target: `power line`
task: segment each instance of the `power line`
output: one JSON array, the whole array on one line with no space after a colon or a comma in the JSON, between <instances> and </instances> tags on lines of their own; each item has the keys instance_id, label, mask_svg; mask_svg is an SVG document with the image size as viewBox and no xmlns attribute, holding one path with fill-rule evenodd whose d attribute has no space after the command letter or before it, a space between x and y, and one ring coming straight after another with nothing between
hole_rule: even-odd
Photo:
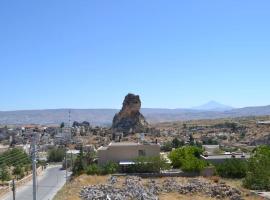
<instances>
[{"instance_id":1,"label":"power line","mask_svg":"<svg viewBox=\"0 0 270 200\"><path fill-rule=\"evenodd\" d=\"M13 161L5 162L1 164L0 165L1 166L8 165L6 166L15 165L23 161L29 161L29 165L30 163L30 159L28 158L16 158L16 161ZM25 162L24 164L26 164Z\"/></svg>"},{"instance_id":2,"label":"power line","mask_svg":"<svg viewBox=\"0 0 270 200\"><path fill-rule=\"evenodd\" d=\"M27 156L20 154L18 155L16 155L12 157L10 156L6 157L1 160L0 159L0 163L3 162L7 162L7 160L16 159L23 156L26 158L28 158ZM29 159L30 159L31 158L29 158Z\"/></svg>"},{"instance_id":3,"label":"power line","mask_svg":"<svg viewBox=\"0 0 270 200\"><path fill-rule=\"evenodd\" d=\"M6 159L10 159L17 156L26 156L23 154L17 154L13 155L15 154L9 154L11 155L2 156L0 157L0 162L3 162L1 160ZM13 156L13 157L12 158L12 156Z\"/></svg>"}]
</instances>

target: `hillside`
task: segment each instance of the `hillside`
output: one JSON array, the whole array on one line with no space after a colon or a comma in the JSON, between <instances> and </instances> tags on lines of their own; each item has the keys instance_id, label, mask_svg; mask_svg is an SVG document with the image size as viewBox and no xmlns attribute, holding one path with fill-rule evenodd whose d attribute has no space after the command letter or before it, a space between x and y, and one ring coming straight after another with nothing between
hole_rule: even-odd
<instances>
[{"instance_id":1,"label":"hillside","mask_svg":"<svg viewBox=\"0 0 270 200\"><path fill-rule=\"evenodd\" d=\"M187 109L170 109L148 108L142 108L142 113L150 123L162 122L181 121L201 119L210 119L227 118L234 117L251 116L255 116L270 115L270 106L261 106L259 107L249 107L234 109L227 111L207 111ZM58 124L62 122L68 122L68 109L49 109L45 110L35 110L13 111L0 111L0 124ZM94 125L110 125L112 121L113 117L119 110L115 109L71 109L71 121L88 121Z\"/></svg>"}]
</instances>

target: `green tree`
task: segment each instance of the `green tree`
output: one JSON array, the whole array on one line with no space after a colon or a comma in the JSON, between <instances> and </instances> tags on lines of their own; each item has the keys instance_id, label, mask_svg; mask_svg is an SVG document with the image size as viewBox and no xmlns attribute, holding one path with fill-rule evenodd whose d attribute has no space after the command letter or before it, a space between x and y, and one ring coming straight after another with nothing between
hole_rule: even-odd
<instances>
[{"instance_id":1,"label":"green tree","mask_svg":"<svg viewBox=\"0 0 270 200\"><path fill-rule=\"evenodd\" d=\"M60 125L60 127L61 129L65 127L65 123L63 121Z\"/></svg>"},{"instance_id":2,"label":"green tree","mask_svg":"<svg viewBox=\"0 0 270 200\"><path fill-rule=\"evenodd\" d=\"M174 168L180 168L184 170L185 171L199 171L203 169L207 164L206 162L200 159L200 156L202 152L202 149L195 146L183 146L185 147L178 148L170 152L169 156L168 156L171 161Z\"/></svg>"},{"instance_id":3,"label":"green tree","mask_svg":"<svg viewBox=\"0 0 270 200\"><path fill-rule=\"evenodd\" d=\"M179 138L174 138L171 143L172 143L172 147L174 148L178 148L182 146L184 146L184 142L178 139Z\"/></svg>"},{"instance_id":4,"label":"green tree","mask_svg":"<svg viewBox=\"0 0 270 200\"><path fill-rule=\"evenodd\" d=\"M85 170L87 166L87 163L85 162L84 155L82 147L80 148L80 152L75 161L74 166L72 170L74 175L78 175L82 174Z\"/></svg>"},{"instance_id":5,"label":"green tree","mask_svg":"<svg viewBox=\"0 0 270 200\"><path fill-rule=\"evenodd\" d=\"M182 167L181 169L186 172L198 172L205 168L206 166L206 162L197 158L193 155L191 154L187 154L185 159L183 159L182 163Z\"/></svg>"},{"instance_id":6,"label":"green tree","mask_svg":"<svg viewBox=\"0 0 270 200\"><path fill-rule=\"evenodd\" d=\"M248 168L246 177L243 182L244 186L248 188L248 189L257 190L270 190L270 146L261 146L256 148L251 157L248 161Z\"/></svg>"},{"instance_id":7,"label":"green tree","mask_svg":"<svg viewBox=\"0 0 270 200\"><path fill-rule=\"evenodd\" d=\"M62 162L64 160L65 154L65 149L61 148L52 148L54 149L50 149L48 152L48 156L47 158L48 162Z\"/></svg>"},{"instance_id":8,"label":"green tree","mask_svg":"<svg viewBox=\"0 0 270 200\"><path fill-rule=\"evenodd\" d=\"M170 141L165 142L161 147L161 150L165 152L168 152L172 150L172 142Z\"/></svg>"}]
</instances>

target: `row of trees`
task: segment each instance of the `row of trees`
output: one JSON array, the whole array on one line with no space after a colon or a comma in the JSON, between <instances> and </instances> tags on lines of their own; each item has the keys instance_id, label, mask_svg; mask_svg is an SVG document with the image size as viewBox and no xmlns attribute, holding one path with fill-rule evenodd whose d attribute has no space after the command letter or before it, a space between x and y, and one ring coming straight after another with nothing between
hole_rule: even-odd
<instances>
[{"instance_id":1,"label":"row of trees","mask_svg":"<svg viewBox=\"0 0 270 200\"><path fill-rule=\"evenodd\" d=\"M246 176L243 182L244 186L250 189L255 190L270 190L270 146L260 146L254 150L252 157L248 160L247 171Z\"/></svg>"},{"instance_id":2,"label":"row of trees","mask_svg":"<svg viewBox=\"0 0 270 200\"><path fill-rule=\"evenodd\" d=\"M216 165L216 169L218 174L222 177L229 178L244 178L243 180L243 184L246 188L254 190L270 190L270 146L260 146L255 149L252 154L250 159L246 160L248 161L242 160L235 160L237 159L226 160L224 163Z\"/></svg>"}]
</instances>

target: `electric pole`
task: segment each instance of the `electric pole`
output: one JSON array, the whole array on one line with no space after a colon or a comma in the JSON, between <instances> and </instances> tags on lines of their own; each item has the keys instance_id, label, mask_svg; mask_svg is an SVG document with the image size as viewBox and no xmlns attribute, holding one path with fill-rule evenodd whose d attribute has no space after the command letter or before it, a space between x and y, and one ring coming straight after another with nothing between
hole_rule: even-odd
<instances>
[{"instance_id":1,"label":"electric pole","mask_svg":"<svg viewBox=\"0 0 270 200\"><path fill-rule=\"evenodd\" d=\"M66 184L67 182L68 176L68 172L67 169L68 171L67 164L67 145L65 148L65 161L66 175Z\"/></svg>"},{"instance_id":2,"label":"electric pole","mask_svg":"<svg viewBox=\"0 0 270 200\"><path fill-rule=\"evenodd\" d=\"M36 174L36 134L34 131L32 141L32 170L33 186L33 200L36 200L37 198L37 194L36 187L37 189L36 183L37 185Z\"/></svg>"},{"instance_id":3,"label":"electric pole","mask_svg":"<svg viewBox=\"0 0 270 200\"><path fill-rule=\"evenodd\" d=\"M15 180L13 178L12 183L12 188L13 196L13 200L15 200L15 193L16 192L15 188L16 190L15 185Z\"/></svg>"}]
</instances>

